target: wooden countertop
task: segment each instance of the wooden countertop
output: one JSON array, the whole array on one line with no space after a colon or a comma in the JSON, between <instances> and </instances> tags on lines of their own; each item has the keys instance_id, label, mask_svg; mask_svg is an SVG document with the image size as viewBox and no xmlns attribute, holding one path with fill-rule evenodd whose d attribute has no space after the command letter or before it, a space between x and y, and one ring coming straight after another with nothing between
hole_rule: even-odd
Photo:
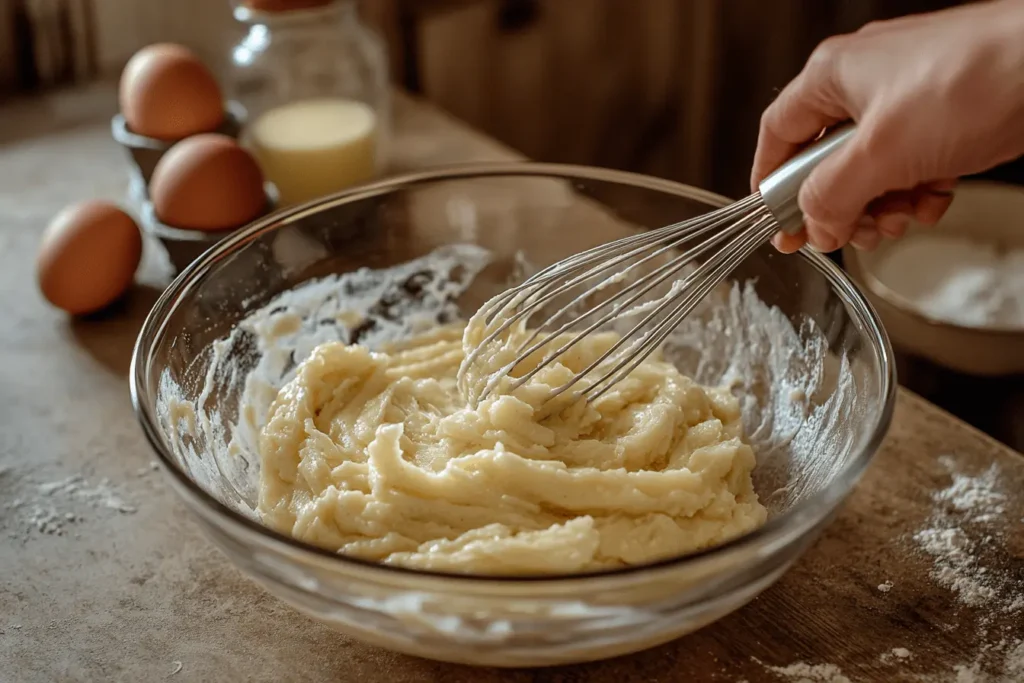
<instances>
[{"instance_id":1,"label":"wooden countertop","mask_svg":"<svg viewBox=\"0 0 1024 683\"><path fill-rule=\"evenodd\" d=\"M163 481L131 410L126 374L136 332L164 277L148 257L140 274L141 284L118 309L98 319L71 321L45 304L35 288L33 261L40 232L57 208L86 197L125 198L127 172L123 152L109 138L108 121L115 101L109 88L99 87L15 104L0 109L0 311L0 351L0 681L354 681L397 683L403 681L811 681L1023 681L1024 662L1024 458L906 391L901 392L891 433L863 480L819 542L780 581L744 609L691 636L646 652L602 663L533 671L473 669L418 660L351 641L280 604L242 576L201 537ZM461 161L515 158L515 154L425 104L398 96L395 167L409 169ZM965 478L994 469L987 486ZM988 509L957 511L972 499ZM960 488L942 495L958 475Z\"/></svg>"}]
</instances>

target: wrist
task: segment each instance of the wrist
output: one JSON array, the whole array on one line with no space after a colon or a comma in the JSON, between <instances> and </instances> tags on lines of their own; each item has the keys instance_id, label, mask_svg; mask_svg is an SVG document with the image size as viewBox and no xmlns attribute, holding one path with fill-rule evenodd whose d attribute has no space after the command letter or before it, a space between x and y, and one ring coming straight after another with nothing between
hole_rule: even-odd
<instances>
[{"instance_id":1,"label":"wrist","mask_svg":"<svg viewBox=\"0 0 1024 683\"><path fill-rule=\"evenodd\" d=\"M993 61L991 67L1002 82L998 85L1004 89L1012 100L1017 118L1010 123L1024 130L1024 0L996 0L990 3L989 26L986 32L987 40L991 41L986 52Z\"/></svg>"}]
</instances>

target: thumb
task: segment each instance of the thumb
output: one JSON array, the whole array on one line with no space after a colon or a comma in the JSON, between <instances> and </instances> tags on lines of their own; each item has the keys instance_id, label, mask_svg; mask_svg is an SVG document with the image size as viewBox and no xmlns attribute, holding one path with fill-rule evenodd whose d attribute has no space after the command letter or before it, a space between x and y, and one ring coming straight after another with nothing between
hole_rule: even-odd
<instances>
[{"instance_id":1,"label":"thumb","mask_svg":"<svg viewBox=\"0 0 1024 683\"><path fill-rule=\"evenodd\" d=\"M869 136L864 128L860 128L847 144L822 161L802 185L798 198L799 205L803 213L809 241L821 251L830 251L848 242L870 201L894 188L900 170L890 154L882 155L874 144L870 149L866 141Z\"/></svg>"}]
</instances>

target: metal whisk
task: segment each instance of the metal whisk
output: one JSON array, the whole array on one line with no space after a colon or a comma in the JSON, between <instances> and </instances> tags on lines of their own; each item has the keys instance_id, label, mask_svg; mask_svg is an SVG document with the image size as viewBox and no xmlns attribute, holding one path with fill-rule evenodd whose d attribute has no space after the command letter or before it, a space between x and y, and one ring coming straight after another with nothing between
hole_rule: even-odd
<instances>
[{"instance_id":1,"label":"metal whisk","mask_svg":"<svg viewBox=\"0 0 1024 683\"><path fill-rule=\"evenodd\" d=\"M797 203L798 190L813 169L854 134L854 124L846 124L825 134L761 182L757 192L737 202L695 218L601 245L557 262L484 304L473 318L484 321L484 338L466 358L459 378L484 350L514 328L524 329L529 318L549 306L559 306L518 343L515 359L491 374L485 387L471 399L475 404L491 393L503 378L510 377L509 391L520 387L548 365L562 357L588 335L614 320L643 314L642 318L595 360L562 385L552 389L549 401L589 378L576 398L595 399L627 376L656 350L689 313L746 258L779 231L794 232L801 228L802 216ZM519 364L548 345L541 362L519 377L509 376ZM593 306L579 310L594 293L628 281L632 276L636 279ZM559 336L581 326L583 330L558 340ZM659 296L656 287L669 290Z\"/></svg>"}]
</instances>

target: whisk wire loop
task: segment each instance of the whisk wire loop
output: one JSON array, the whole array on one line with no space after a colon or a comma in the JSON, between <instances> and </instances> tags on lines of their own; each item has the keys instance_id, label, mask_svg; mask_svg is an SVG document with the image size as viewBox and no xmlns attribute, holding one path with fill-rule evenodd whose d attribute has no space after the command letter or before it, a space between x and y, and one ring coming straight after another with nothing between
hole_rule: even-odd
<instances>
[{"instance_id":1,"label":"whisk wire loop","mask_svg":"<svg viewBox=\"0 0 1024 683\"><path fill-rule=\"evenodd\" d=\"M700 236L717 228L730 219L757 204L754 196L720 209L711 215L698 217L615 242L598 246L545 268L521 284L508 290L486 304L483 313L487 327L496 320L502 321L499 326L489 332L471 354L467 362L475 361L483 349L516 324L577 285L616 267L660 242L665 245L618 274L618 279L624 279L626 272L637 268L678 245L682 241ZM611 285L617 278L608 278L594 290L584 290L579 296L547 319L523 344L528 344L557 319L595 291ZM555 287L562 279L589 266L589 270ZM630 249L609 260L601 260L607 255L628 247ZM508 315L500 316L504 310Z\"/></svg>"},{"instance_id":2,"label":"whisk wire loop","mask_svg":"<svg viewBox=\"0 0 1024 683\"><path fill-rule=\"evenodd\" d=\"M542 366L558 358L593 331L617 318L629 316L633 312L629 308L642 297L687 266L689 262L728 237L728 233L722 233L643 276L630 286L621 290L575 318L570 319L550 334L548 338L527 346L553 325L555 321L566 315L596 291L601 289L600 285L595 289L586 289L552 315L545 319L517 349L517 353L528 357L547 344L551 338L563 334L584 320L609 307L610 311L592 323L567 344L543 358ZM625 274L645 264L652 259L678 247L680 243L698 234L682 235L673 238L648 256L621 272ZM535 368L519 379L513 387L517 388L535 375L539 369ZM729 218L723 217L706 227L711 228L717 227ZM633 294L623 301L618 300L629 294ZM567 283L566 289L571 288L572 283Z\"/></svg>"},{"instance_id":3,"label":"whisk wire loop","mask_svg":"<svg viewBox=\"0 0 1024 683\"><path fill-rule=\"evenodd\" d=\"M483 325L483 339L469 352L460 370L460 383L467 368L495 343L514 344L512 361L490 373L482 391L470 399L479 403L505 380L510 391L518 389L603 327L624 319L641 318L584 368L548 393L548 402L576 387L571 399L594 401L630 375L668 340L670 334L747 258L778 231L797 232L803 225L797 200L799 189L814 167L853 136L856 127L846 124L823 136L765 179L756 193L708 214L597 246L553 264L486 303L474 318ZM512 376L518 365L544 351L543 358L520 376ZM603 290L624 285L588 307L587 302ZM551 308L555 309L531 329L529 319Z\"/></svg>"},{"instance_id":4,"label":"whisk wire loop","mask_svg":"<svg viewBox=\"0 0 1024 683\"><path fill-rule=\"evenodd\" d=\"M611 369L600 376L581 392L590 401L603 394L604 389L592 394L604 384L607 388L620 381L656 350L668 335L714 287L718 286L746 255L733 254L729 249L717 253L677 283L651 313L638 322L606 351L567 383L552 391L549 399L560 395L609 361L611 357L624 348L622 360ZM696 249L682 254L675 259L683 267L691 265ZM765 214L751 220L756 226L771 221L770 215ZM742 239L735 245L746 250L747 239ZM659 320L660 313L674 306L673 310ZM745 221L736 229L745 230L747 226ZM694 297L694 282L699 295Z\"/></svg>"}]
</instances>

